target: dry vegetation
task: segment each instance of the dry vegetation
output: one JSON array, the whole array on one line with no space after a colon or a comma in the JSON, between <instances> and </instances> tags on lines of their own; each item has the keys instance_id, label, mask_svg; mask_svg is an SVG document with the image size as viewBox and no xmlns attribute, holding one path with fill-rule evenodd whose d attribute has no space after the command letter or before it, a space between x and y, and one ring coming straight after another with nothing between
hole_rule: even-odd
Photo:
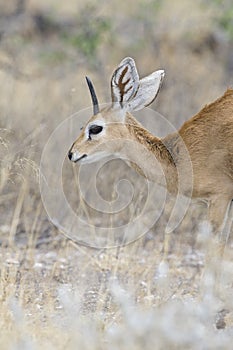
<instances>
[{"instance_id":1,"label":"dry vegetation","mask_svg":"<svg viewBox=\"0 0 233 350\"><path fill-rule=\"evenodd\" d=\"M0 80L1 84L0 105L0 267L0 326L1 332L0 349L221 349L232 349L233 324L232 283L232 268L233 248L230 238L226 251L223 267L221 298L215 298L212 293L210 276L202 277L207 243L210 239L207 226L200 228L194 219L197 215L204 217L207 209L203 206L192 205L189 214L171 238L172 243L168 258L169 266L162 262L164 231L168 216L166 209L156 225L144 236L129 245L110 249L96 249L76 244L69 240L50 223L42 204L39 185L40 159L45 144L55 127L73 113L89 106L90 100L84 80L85 75L91 76L97 89L100 100L104 102L109 100L109 78L114 67L126 56L135 57L141 76L163 67L166 71L165 83L154 107L176 127L207 103L222 94L226 88L232 85L233 67L233 28L232 23L233 7L229 1L136 0L133 5L126 1L98 1L71 0L64 2L53 0L13 0L7 1L0 0ZM69 195L74 179L74 169L67 161L63 175L64 191L71 201L75 199L74 192ZM112 190L111 182L116 180L109 168L107 173L110 189L107 185L100 191L107 201ZM103 173L100 183L106 180Z\"/></svg>"}]
</instances>

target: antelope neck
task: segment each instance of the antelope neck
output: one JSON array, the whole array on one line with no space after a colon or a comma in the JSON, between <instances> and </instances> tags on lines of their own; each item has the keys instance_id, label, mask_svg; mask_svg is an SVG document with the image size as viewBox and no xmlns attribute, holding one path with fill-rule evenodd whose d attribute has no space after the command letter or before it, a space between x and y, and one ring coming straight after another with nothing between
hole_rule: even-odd
<instances>
[{"instance_id":1,"label":"antelope neck","mask_svg":"<svg viewBox=\"0 0 233 350\"><path fill-rule=\"evenodd\" d=\"M175 163L169 151L161 139L154 136L148 130L144 129L140 123L130 114L128 112L125 122L129 130L131 137L138 143L144 147L138 147L135 155L130 154L130 159L136 163L137 167L133 167L136 169L138 166L142 171L139 173L144 173L144 176L148 178L149 180L154 181L161 183L162 179L159 179L161 175L158 174L158 161L162 168L163 174L166 180L168 191L174 193L177 189L177 171ZM145 151L144 153L143 148Z\"/></svg>"}]
</instances>

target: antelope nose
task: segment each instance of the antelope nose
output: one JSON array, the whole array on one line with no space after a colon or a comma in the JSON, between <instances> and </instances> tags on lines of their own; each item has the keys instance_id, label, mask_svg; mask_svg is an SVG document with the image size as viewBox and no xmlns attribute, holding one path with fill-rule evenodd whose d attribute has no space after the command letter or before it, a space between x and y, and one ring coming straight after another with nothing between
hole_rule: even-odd
<instances>
[{"instance_id":1,"label":"antelope nose","mask_svg":"<svg viewBox=\"0 0 233 350\"><path fill-rule=\"evenodd\" d=\"M69 150L68 155L69 160L72 160L72 156L74 154L70 151L72 150Z\"/></svg>"}]
</instances>

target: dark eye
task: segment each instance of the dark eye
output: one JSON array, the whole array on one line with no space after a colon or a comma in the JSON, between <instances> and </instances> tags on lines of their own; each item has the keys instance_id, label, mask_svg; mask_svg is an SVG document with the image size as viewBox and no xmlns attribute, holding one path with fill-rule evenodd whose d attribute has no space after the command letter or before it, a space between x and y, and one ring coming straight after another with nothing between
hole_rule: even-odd
<instances>
[{"instance_id":1,"label":"dark eye","mask_svg":"<svg viewBox=\"0 0 233 350\"><path fill-rule=\"evenodd\" d=\"M103 129L103 127L98 125L92 125L91 127L90 125L89 131L89 135L95 135L100 133Z\"/></svg>"}]
</instances>

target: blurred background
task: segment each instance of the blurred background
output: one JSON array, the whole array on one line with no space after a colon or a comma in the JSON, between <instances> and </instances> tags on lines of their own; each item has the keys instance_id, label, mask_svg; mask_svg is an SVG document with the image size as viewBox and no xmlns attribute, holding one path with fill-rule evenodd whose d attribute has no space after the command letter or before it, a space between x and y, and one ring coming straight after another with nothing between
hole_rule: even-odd
<instances>
[{"instance_id":1,"label":"blurred background","mask_svg":"<svg viewBox=\"0 0 233 350\"><path fill-rule=\"evenodd\" d=\"M71 0L67 1L47 0L0 0L0 163L0 241L2 249L0 255L2 269L0 295L3 301L9 300L9 296L19 298L20 304L33 314L40 310L40 316L33 319L39 326L42 318L51 317L44 303L50 306L50 311L56 309L58 285L76 282L83 286L83 308L90 310L108 310L108 292L104 292L104 299L98 299L100 289L105 291L106 281L110 278L112 269L127 283L132 282L132 286L137 286L135 300L151 305L155 292L161 291L154 286L154 267L160 260L161 246L157 246L151 263L142 242L132 248L132 252L121 251L121 263L118 259L120 253L97 252L71 246L49 221L41 203L39 187L39 168L41 153L50 134L60 123L73 113L90 106L90 99L85 80L87 74L94 83L100 102L108 102L110 98L110 78L114 69L125 56L134 57L141 77L159 69L164 69L166 74L162 89L152 107L164 116L177 128L205 105L223 94L226 89L233 86L233 5L231 0L198 0L194 1L176 0L135 0L131 2L115 0L107 2L103 0ZM186 262L174 269L174 289L186 285L179 295L190 293L196 295L198 289L195 278L200 275L203 263L198 251L195 256L189 256L188 268ZM12 312L7 303L1 311L8 316L0 321L5 326L9 321L12 326L16 320L11 319ZM134 273L128 276L128 267L133 258ZM150 280L146 286L139 283L141 277ZM90 279L97 283L97 289L93 289ZM190 244L185 252L194 252ZM162 288L160 300L166 295ZM77 259L85 268L76 265ZM137 257L145 257L138 262ZM88 294L92 287L93 294ZM151 235L149 241L155 238Z\"/></svg>"},{"instance_id":2,"label":"blurred background","mask_svg":"<svg viewBox=\"0 0 233 350\"><path fill-rule=\"evenodd\" d=\"M11 226L15 200L22 182L22 178L26 176L31 185L25 191L31 190L30 208L37 203L38 187L37 175L41 152L48 138L55 127L71 114L90 105L90 98L84 77L89 75L94 82L100 102L108 102L110 98L110 78L114 69L125 56L132 56L135 60L141 77L158 69L165 69L166 75L160 94L152 106L177 128L206 104L218 97L233 84L233 8L231 1L213 0L199 0L194 2L178 0L172 2L167 0L135 0L133 6L127 2L112 1L108 3L104 1L92 1L72 0L62 3L55 0L9 0L0 2L0 80L1 84L0 105L0 135L1 165L0 188L2 192L0 203L2 210L3 225ZM34 204L32 193L37 197ZM27 172L31 173L28 179Z\"/></svg>"}]
</instances>

